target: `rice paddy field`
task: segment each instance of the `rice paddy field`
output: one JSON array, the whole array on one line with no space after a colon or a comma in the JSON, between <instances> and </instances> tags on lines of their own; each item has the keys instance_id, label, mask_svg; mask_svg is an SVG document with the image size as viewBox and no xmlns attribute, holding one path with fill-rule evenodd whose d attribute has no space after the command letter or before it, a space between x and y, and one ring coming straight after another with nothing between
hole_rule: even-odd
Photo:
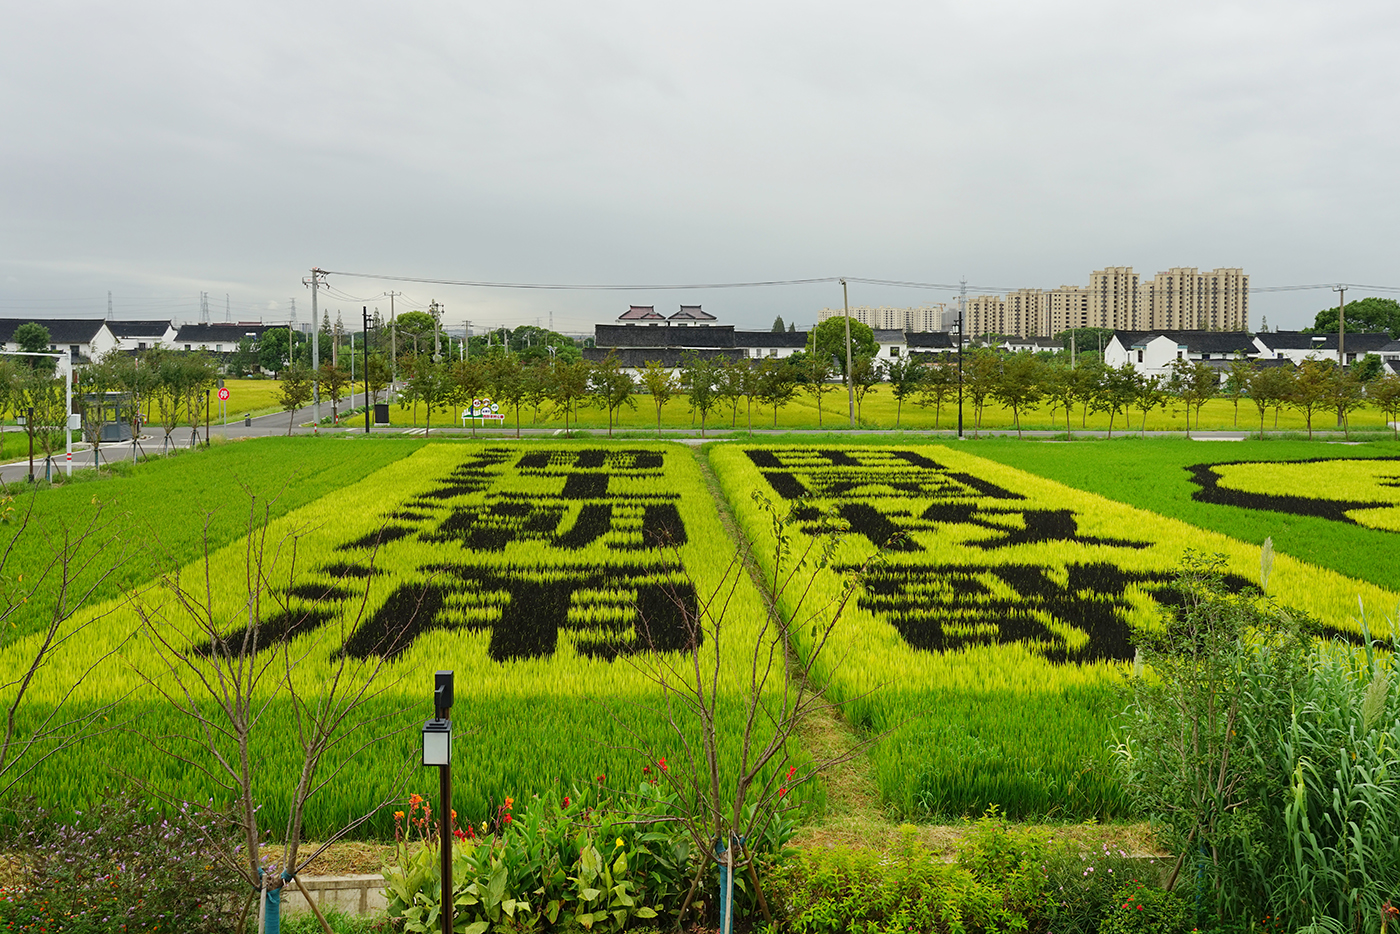
<instances>
[{"instance_id":1,"label":"rice paddy field","mask_svg":"<svg viewBox=\"0 0 1400 934\"><path fill-rule=\"evenodd\" d=\"M1211 444L1173 440L1022 444L1007 441L844 444L824 436L763 445L539 440L417 441L388 438L282 438L232 443L139 466L125 475L41 491L32 502L38 535L26 535L4 573L38 562L56 531L102 509L130 557L94 594L86 634L39 675L23 722L36 722L89 663L115 652L74 696L79 710L114 702L109 730L51 759L26 779L23 791L59 813L84 807L105 787L135 778L191 801L222 794L200 770L155 748L170 746L197 760L189 723L155 695L149 682L170 687L142 620L194 651L201 635L167 583L197 584L221 633L246 627L250 577L256 580L268 650L301 660L291 677L312 692L344 660L351 675L382 665L387 675L368 709L387 738L352 758L353 742L331 757L341 776L313 802L306 829L321 837L402 787L405 766L417 791L429 784L413 763L434 669L456 670L454 801L468 819L483 820L506 796L561 795L582 782L639 780L644 745L680 762L647 671L687 645L683 617L719 582L736 551L750 544L761 566L771 553L773 526L756 495L793 512L789 532L799 544L827 513L849 526L829 567L815 571L814 594L834 594L845 575L875 560L853 609L813 672L859 730L882 737L868 753L888 813L922 821L976 814L994 803L1017 817L1077 820L1133 817L1107 761L1116 686L1133 671L1129 622L1154 622L1172 598L1166 585L1186 548L1226 555L1233 584L1258 583L1260 542L1271 534L1278 552L1269 592L1321 619L1333 638L1356 640L1358 596L1382 629L1400 594L1400 448L1388 442L1346 447L1276 441ZM746 578L729 607L735 640L723 645L720 717L730 762L737 742L745 653L764 611L759 584ZM272 828L298 763L294 711L269 688L256 748ZM16 627L0 650L0 667L10 680L33 643L34 618ZM250 570L249 503L267 507L263 564ZM362 835L392 836L392 820L382 814Z\"/></svg>"}]
</instances>

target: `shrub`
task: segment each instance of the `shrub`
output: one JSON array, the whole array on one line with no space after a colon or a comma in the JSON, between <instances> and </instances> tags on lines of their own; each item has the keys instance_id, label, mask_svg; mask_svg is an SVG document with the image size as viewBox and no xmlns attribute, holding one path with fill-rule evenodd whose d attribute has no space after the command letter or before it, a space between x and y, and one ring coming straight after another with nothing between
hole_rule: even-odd
<instances>
[{"instance_id":1,"label":"shrub","mask_svg":"<svg viewBox=\"0 0 1400 934\"><path fill-rule=\"evenodd\" d=\"M150 804L129 796L107 796L94 811L79 814L71 825L49 826L44 811L32 810L18 840L20 884L0 897L0 926L9 924L8 930L58 930L70 934L115 934L130 931L230 932L243 895L226 863L230 854L221 825L196 818L186 805L165 818Z\"/></svg>"},{"instance_id":2,"label":"shrub","mask_svg":"<svg viewBox=\"0 0 1400 934\"><path fill-rule=\"evenodd\" d=\"M1140 883L1125 885L1118 890L1115 905L1108 911L1099 928L1100 934L1184 934L1192 929L1193 910L1190 904L1177 893L1149 887Z\"/></svg>"},{"instance_id":3,"label":"shrub","mask_svg":"<svg viewBox=\"0 0 1400 934\"><path fill-rule=\"evenodd\" d=\"M774 875L777 905L791 931L801 934L833 934L845 932L921 931L948 932L1026 929L1027 919L1009 906L1005 892L962 866L944 863L915 838L915 828L905 825L898 849L892 855L865 849L840 848L804 851L799 858L780 866Z\"/></svg>"}]
</instances>

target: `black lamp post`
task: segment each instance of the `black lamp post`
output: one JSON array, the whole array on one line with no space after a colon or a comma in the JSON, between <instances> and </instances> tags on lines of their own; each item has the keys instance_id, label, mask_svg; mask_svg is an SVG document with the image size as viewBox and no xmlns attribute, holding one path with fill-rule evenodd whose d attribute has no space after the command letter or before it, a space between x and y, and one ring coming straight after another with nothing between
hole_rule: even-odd
<instances>
[{"instance_id":1,"label":"black lamp post","mask_svg":"<svg viewBox=\"0 0 1400 934\"><path fill-rule=\"evenodd\" d=\"M443 934L451 934L453 927L451 793L451 730L450 711L453 701L454 671L440 670L435 673L434 704L435 716L425 722L422 731L424 766L438 766L440 778L440 796L439 807L441 875L441 914Z\"/></svg>"}]
</instances>

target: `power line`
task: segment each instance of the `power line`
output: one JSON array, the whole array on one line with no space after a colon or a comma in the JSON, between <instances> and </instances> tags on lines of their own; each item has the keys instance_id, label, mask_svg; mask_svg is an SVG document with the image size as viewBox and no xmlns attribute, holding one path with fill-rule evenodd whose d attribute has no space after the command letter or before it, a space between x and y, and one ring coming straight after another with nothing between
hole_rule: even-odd
<instances>
[{"instance_id":1,"label":"power line","mask_svg":"<svg viewBox=\"0 0 1400 934\"><path fill-rule=\"evenodd\" d=\"M327 275L339 275L358 278L464 287L507 289L582 291L646 291L701 290L795 286L846 282L894 287L959 292L965 287L961 284L940 283L876 278L831 276L778 280L760 280L733 282L670 284L636 284L632 283L586 284L499 282L360 273L345 271L327 271ZM1275 292L1332 289L1339 286L1365 291L1400 292L1400 286L1381 286L1352 283L1323 283L1296 285L1250 287L1249 292ZM967 285L966 290L977 292L1014 292L1026 287Z\"/></svg>"}]
</instances>

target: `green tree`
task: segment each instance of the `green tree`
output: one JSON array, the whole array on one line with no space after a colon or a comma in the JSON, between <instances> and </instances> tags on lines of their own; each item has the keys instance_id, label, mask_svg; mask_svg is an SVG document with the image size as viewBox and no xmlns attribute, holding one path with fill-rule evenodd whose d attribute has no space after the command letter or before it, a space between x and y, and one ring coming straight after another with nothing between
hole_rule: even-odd
<instances>
[{"instance_id":1,"label":"green tree","mask_svg":"<svg viewBox=\"0 0 1400 934\"><path fill-rule=\"evenodd\" d=\"M918 392L928 370L920 359L910 354L890 361L885 367L885 375L897 404L896 428L900 427L903 401Z\"/></svg>"},{"instance_id":2,"label":"green tree","mask_svg":"<svg viewBox=\"0 0 1400 934\"><path fill-rule=\"evenodd\" d=\"M884 380L885 373L883 364L874 358L862 355L853 359L852 387L855 400L857 422L862 419L862 410L863 400L870 390Z\"/></svg>"},{"instance_id":3,"label":"green tree","mask_svg":"<svg viewBox=\"0 0 1400 934\"><path fill-rule=\"evenodd\" d=\"M806 380L802 388L814 397L818 408L819 428L822 427L823 401L825 395L836 390L837 386L830 381L834 371L834 366L830 357L823 353L813 353L806 356L803 373Z\"/></svg>"},{"instance_id":4,"label":"green tree","mask_svg":"<svg viewBox=\"0 0 1400 934\"><path fill-rule=\"evenodd\" d=\"M212 356L205 352L184 352L179 355L181 371L180 384L185 397L184 407L190 422L192 430L190 442L192 447L197 441L201 408L207 414L212 390L218 380L218 367Z\"/></svg>"},{"instance_id":5,"label":"green tree","mask_svg":"<svg viewBox=\"0 0 1400 934\"><path fill-rule=\"evenodd\" d=\"M1099 393L1100 388L1106 377L1106 369L1100 360L1090 359L1075 365L1070 374L1073 398L1081 405L1081 429L1087 428L1087 415Z\"/></svg>"},{"instance_id":6,"label":"green tree","mask_svg":"<svg viewBox=\"0 0 1400 934\"><path fill-rule=\"evenodd\" d=\"M553 366L551 360L543 358L534 362L526 368L526 384L525 401L533 410L532 423L538 423L541 409L549 397L553 381Z\"/></svg>"},{"instance_id":7,"label":"green tree","mask_svg":"<svg viewBox=\"0 0 1400 934\"><path fill-rule=\"evenodd\" d=\"M779 410L791 402L798 389L798 374L796 368L789 359L782 359L770 357L764 359L759 365L758 387L754 397L763 405L771 405L773 409L773 427L776 428Z\"/></svg>"},{"instance_id":8,"label":"green tree","mask_svg":"<svg viewBox=\"0 0 1400 934\"><path fill-rule=\"evenodd\" d=\"M258 363L262 370L275 375L279 373L290 357L288 328L268 328L259 338L257 344Z\"/></svg>"},{"instance_id":9,"label":"green tree","mask_svg":"<svg viewBox=\"0 0 1400 934\"><path fill-rule=\"evenodd\" d=\"M15 409L19 396L18 381L23 371L28 367L16 367L12 358L0 357L0 460L3 460L3 447L4 437L3 424L7 415Z\"/></svg>"},{"instance_id":10,"label":"green tree","mask_svg":"<svg viewBox=\"0 0 1400 934\"><path fill-rule=\"evenodd\" d=\"M670 370L659 361L654 360L645 362L640 374L640 380L642 385L650 395L656 411L656 419L658 438L661 434L662 414L663 408L670 400L677 388L677 382Z\"/></svg>"},{"instance_id":11,"label":"green tree","mask_svg":"<svg viewBox=\"0 0 1400 934\"><path fill-rule=\"evenodd\" d=\"M1168 389L1180 398L1187 411L1187 437L1190 437L1190 409L1195 408L1197 427L1199 431L1200 411L1206 401L1217 396L1220 386L1220 373L1203 360L1191 361L1183 358L1172 361L1171 374L1168 383Z\"/></svg>"},{"instance_id":12,"label":"green tree","mask_svg":"<svg viewBox=\"0 0 1400 934\"><path fill-rule=\"evenodd\" d=\"M716 390L722 403L728 403L731 408L731 430L737 426L737 406L744 393L744 375L749 366L748 359L724 359L719 362L719 377Z\"/></svg>"},{"instance_id":13,"label":"green tree","mask_svg":"<svg viewBox=\"0 0 1400 934\"><path fill-rule=\"evenodd\" d=\"M295 423L295 411L310 401L312 393L312 386L309 370L300 364L291 364L283 368L279 377L278 401L281 408L289 414L288 437Z\"/></svg>"},{"instance_id":14,"label":"green tree","mask_svg":"<svg viewBox=\"0 0 1400 934\"><path fill-rule=\"evenodd\" d=\"M489 358L486 366L488 383L493 400L514 410L516 425L517 437L520 437L520 408L526 397L528 389L525 367L520 356L512 354L502 354Z\"/></svg>"},{"instance_id":15,"label":"green tree","mask_svg":"<svg viewBox=\"0 0 1400 934\"><path fill-rule=\"evenodd\" d=\"M1347 303L1345 308L1346 328L1347 332L1388 332L1392 338L1400 339L1400 300L1375 297L1367 297ZM1339 329L1339 309L1333 306L1319 311L1315 317L1314 325L1306 333L1336 334Z\"/></svg>"},{"instance_id":16,"label":"green tree","mask_svg":"<svg viewBox=\"0 0 1400 934\"><path fill-rule=\"evenodd\" d=\"M1296 378L1295 369L1290 366L1280 366L1262 367L1256 366L1250 376L1248 388L1250 398L1256 406L1260 419L1260 439L1264 437L1266 412L1269 407L1275 408L1275 429L1277 429L1279 411L1292 395Z\"/></svg>"},{"instance_id":17,"label":"green tree","mask_svg":"<svg viewBox=\"0 0 1400 934\"><path fill-rule=\"evenodd\" d=\"M564 414L566 438L569 434L569 417L572 412L575 416L575 425L578 402L587 396L590 371L590 365L585 359L572 362L555 362L550 397L558 410Z\"/></svg>"},{"instance_id":18,"label":"green tree","mask_svg":"<svg viewBox=\"0 0 1400 934\"><path fill-rule=\"evenodd\" d=\"M979 429L986 402L1000 381L1003 362L1001 356L993 350L980 348L969 353L964 361L963 372L964 392L974 405L974 437Z\"/></svg>"},{"instance_id":19,"label":"green tree","mask_svg":"<svg viewBox=\"0 0 1400 934\"><path fill-rule=\"evenodd\" d=\"M1164 386L1163 377L1139 374L1135 386L1136 391L1133 405L1142 412L1142 434L1145 438L1145 430L1147 415L1154 408L1161 407L1165 409L1169 396Z\"/></svg>"},{"instance_id":20,"label":"green tree","mask_svg":"<svg viewBox=\"0 0 1400 934\"><path fill-rule=\"evenodd\" d=\"M333 425L339 425L338 410L341 399L345 396L346 390L350 382L350 373L328 359L320 365L319 381L321 388L330 399L332 404L332 411Z\"/></svg>"},{"instance_id":21,"label":"green tree","mask_svg":"<svg viewBox=\"0 0 1400 934\"><path fill-rule=\"evenodd\" d=\"M486 364L475 358L453 361L448 371L450 402L455 408L464 409L473 406L475 402L486 394L489 381ZM476 436L477 420L469 419L473 437Z\"/></svg>"},{"instance_id":22,"label":"green tree","mask_svg":"<svg viewBox=\"0 0 1400 934\"><path fill-rule=\"evenodd\" d=\"M1394 430L1394 436L1400 440L1400 375L1390 373L1371 382L1367 389L1368 397L1381 411Z\"/></svg>"},{"instance_id":23,"label":"green tree","mask_svg":"<svg viewBox=\"0 0 1400 934\"><path fill-rule=\"evenodd\" d=\"M50 333L46 327L35 322L26 322L17 326L11 337L21 352L30 353L50 353L52 347ZM42 357L25 358L26 365L33 370L41 370L52 374L56 365L54 358Z\"/></svg>"},{"instance_id":24,"label":"green tree","mask_svg":"<svg viewBox=\"0 0 1400 934\"><path fill-rule=\"evenodd\" d=\"M400 359L415 357L432 351L437 324L432 315L421 311L412 311L397 314L391 325L395 333L395 341Z\"/></svg>"},{"instance_id":25,"label":"green tree","mask_svg":"<svg viewBox=\"0 0 1400 934\"><path fill-rule=\"evenodd\" d=\"M633 397L637 387L633 377L623 369L615 353L610 351L604 359L594 364L590 375L589 386L590 394L608 413L608 424L609 438L613 436L614 414L623 404L634 408L637 406Z\"/></svg>"},{"instance_id":26,"label":"green tree","mask_svg":"<svg viewBox=\"0 0 1400 934\"><path fill-rule=\"evenodd\" d=\"M779 314L775 319L771 328L771 333L781 333L785 331L786 327L782 318Z\"/></svg>"},{"instance_id":27,"label":"green tree","mask_svg":"<svg viewBox=\"0 0 1400 934\"><path fill-rule=\"evenodd\" d=\"M1071 416L1073 406L1077 400L1077 390L1073 377L1073 372L1067 366L1060 364L1052 364L1045 369L1043 384L1044 394L1050 405L1052 412L1052 427L1054 410L1061 409L1065 411L1067 430L1067 436L1072 439L1072 427Z\"/></svg>"},{"instance_id":28,"label":"green tree","mask_svg":"<svg viewBox=\"0 0 1400 934\"><path fill-rule=\"evenodd\" d=\"M702 436L705 437L707 414L719 403L718 387L720 378L719 366L713 358L709 358L693 352L689 352L683 355L681 363L681 385L687 394L690 409L700 415Z\"/></svg>"},{"instance_id":29,"label":"green tree","mask_svg":"<svg viewBox=\"0 0 1400 934\"><path fill-rule=\"evenodd\" d=\"M1091 404L1095 412L1107 412L1109 416L1108 436L1111 439L1115 415L1119 413L1127 414L1128 409L1133 405L1137 394L1138 377L1135 369L1129 362L1117 367L1104 369L1098 390Z\"/></svg>"},{"instance_id":30,"label":"green tree","mask_svg":"<svg viewBox=\"0 0 1400 934\"><path fill-rule=\"evenodd\" d=\"M1328 408L1337 411L1339 423L1344 427L1344 437L1349 440L1349 413L1365 405L1364 386L1353 370L1346 370L1335 366L1330 373L1325 389L1324 402Z\"/></svg>"},{"instance_id":31,"label":"green tree","mask_svg":"<svg viewBox=\"0 0 1400 934\"><path fill-rule=\"evenodd\" d=\"M1248 391L1249 380L1253 365L1242 352L1237 351L1230 363L1223 385L1224 394L1232 400L1234 408L1234 427L1238 427L1238 416L1240 400Z\"/></svg>"},{"instance_id":32,"label":"green tree","mask_svg":"<svg viewBox=\"0 0 1400 934\"><path fill-rule=\"evenodd\" d=\"M365 360L366 371L360 383L368 383L369 397L366 401L367 406L377 401L379 397L388 387L392 378L391 363L383 353L374 353ZM354 386L350 386L350 392L353 398Z\"/></svg>"},{"instance_id":33,"label":"green tree","mask_svg":"<svg viewBox=\"0 0 1400 934\"><path fill-rule=\"evenodd\" d=\"M425 435L430 434L431 414L434 408L444 404L453 388L449 381L445 366L425 353L412 359L408 381L410 389L415 399L423 402L426 410L425 427Z\"/></svg>"},{"instance_id":34,"label":"green tree","mask_svg":"<svg viewBox=\"0 0 1400 934\"><path fill-rule=\"evenodd\" d=\"M1312 436L1312 420L1315 412L1326 403L1331 380L1330 365L1314 359L1306 359L1297 369L1291 394L1286 401L1291 406L1304 414L1309 440Z\"/></svg>"},{"instance_id":35,"label":"green tree","mask_svg":"<svg viewBox=\"0 0 1400 934\"><path fill-rule=\"evenodd\" d=\"M846 375L846 327L847 317L836 316L821 322L809 332L806 350L809 354L825 356L831 360L844 382ZM851 351L852 362L856 356L863 355L873 358L878 354L878 348L871 328L851 317L850 321Z\"/></svg>"},{"instance_id":36,"label":"green tree","mask_svg":"<svg viewBox=\"0 0 1400 934\"><path fill-rule=\"evenodd\" d=\"M1022 437L1020 415L1022 411L1035 408L1043 397L1043 381L1045 365L1035 355L1027 353L1015 353L1005 360L999 374L999 378L991 390L991 396L996 402L1013 411L1013 422L1018 434L1018 438Z\"/></svg>"},{"instance_id":37,"label":"green tree","mask_svg":"<svg viewBox=\"0 0 1400 934\"><path fill-rule=\"evenodd\" d=\"M939 428L942 405L957 394L959 375L956 365L952 361L940 360L927 366L920 385L915 401L920 407L926 407L931 404L935 406L935 431Z\"/></svg>"},{"instance_id":38,"label":"green tree","mask_svg":"<svg viewBox=\"0 0 1400 934\"><path fill-rule=\"evenodd\" d=\"M1382 375L1384 368L1383 362L1379 355L1372 353L1367 353L1359 360L1355 362L1349 367L1349 371L1354 374L1357 380L1363 384L1368 383Z\"/></svg>"},{"instance_id":39,"label":"green tree","mask_svg":"<svg viewBox=\"0 0 1400 934\"><path fill-rule=\"evenodd\" d=\"M42 368L21 367L18 385L19 407L26 415L26 430L31 452L37 440L46 465L46 475L51 476L53 452L62 441L63 433L66 429L65 387L62 377L56 377ZM32 457L29 476L33 477Z\"/></svg>"}]
</instances>

